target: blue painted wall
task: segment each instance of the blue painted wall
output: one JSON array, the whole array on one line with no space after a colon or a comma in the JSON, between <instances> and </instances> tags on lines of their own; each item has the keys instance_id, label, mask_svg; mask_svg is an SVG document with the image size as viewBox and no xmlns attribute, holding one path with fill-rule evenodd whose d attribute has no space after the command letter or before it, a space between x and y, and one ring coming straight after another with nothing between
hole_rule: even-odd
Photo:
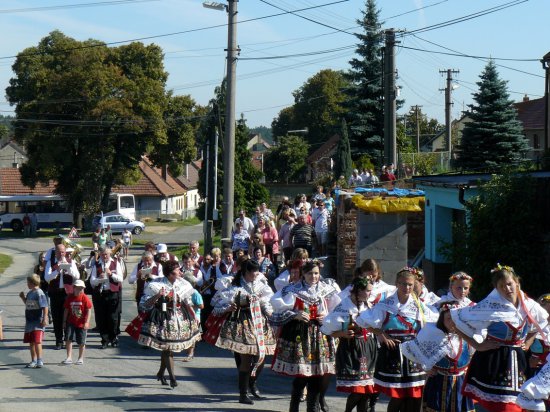
<instances>
[{"instance_id":1,"label":"blue painted wall","mask_svg":"<svg viewBox=\"0 0 550 412\"><path fill-rule=\"evenodd\" d=\"M460 210L464 210L464 206L459 201L459 189L454 187L437 187L418 185L418 189L425 191L426 204L425 209L425 258L435 263L447 263L446 259L439 251L441 241L448 242L452 242L452 231L453 209ZM477 195L477 189L465 189L465 200Z\"/></svg>"}]
</instances>

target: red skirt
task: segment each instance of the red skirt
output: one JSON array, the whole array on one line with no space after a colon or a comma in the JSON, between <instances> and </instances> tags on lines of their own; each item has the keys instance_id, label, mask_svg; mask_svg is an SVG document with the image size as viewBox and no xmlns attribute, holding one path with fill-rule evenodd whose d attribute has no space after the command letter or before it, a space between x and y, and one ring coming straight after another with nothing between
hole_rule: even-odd
<instances>
[{"instance_id":1,"label":"red skirt","mask_svg":"<svg viewBox=\"0 0 550 412\"><path fill-rule=\"evenodd\" d=\"M375 384L375 391L383 393L392 398L422 398L423 390L424 386L419 386L404 388L396 388L386 387Z\"/></svg>"},{"instance_id":2,"label":"red skirt","mask_svg":"<svg viewBox=\"0 0 550 412\"><path fill-rule=\"evenodd\" d=\"M204 341L210 344L215 345L217 341L221 331L221 327L222 327L228 315L227 313L222 315L216 315L212 312L207 319L205 325L206 331L202 337Z\"/></svg>"}]
</instances>

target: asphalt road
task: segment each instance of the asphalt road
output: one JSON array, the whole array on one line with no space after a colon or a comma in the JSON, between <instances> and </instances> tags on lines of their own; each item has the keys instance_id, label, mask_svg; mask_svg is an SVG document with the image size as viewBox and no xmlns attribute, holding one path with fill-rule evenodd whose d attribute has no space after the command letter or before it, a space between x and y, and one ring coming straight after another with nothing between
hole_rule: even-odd
<instances>
[{"instance_id":1,"label":"asphalt road","mask_svg":"<svg viewBox=\"0 0 550 412\"><path fill-rule=\"evenodd\" d=\"M26 290L25 278L32 270L39 252L51 247L51 239L0 239L0 252L13 256L15 262L0 278L0 306L4 323L4 341L0 341L0 411L86 411L100 409L104 411L269 411L288 411L291 378L278 375L269 370L270 357L257 385L267 398L250 406L238 404L237 374L232 354L202 342L197 345L194 361L186 363L181 362L182 355L176 355L176 372L180 385L172 391L155 380L159 364L159 352L151 349L145 350L124 333L120 337L120 344L118 348L99 349L99 338L97 333L89 333L84 366L65 366L60 363L66 356L65 350L57 351L53 349L55 342L51 328L45 333L44 354L45 367L41 369L24 369L30 359L28 345L22 343L24 320L24 306L18 296L19 292ZM173 244L182 244L201 237L203 227L199 225L178 229L170 234L152 235L153 240ZM136 315L133 286L126 284L124 288L123 311L121 329ZM345 395L336 393L333 382L326 399L333 412L345 410ZM130 251L129 270L137 263L141 250ZM381 411L387 409L384 401L376 410Z\"/></svg>"}]
</instances>

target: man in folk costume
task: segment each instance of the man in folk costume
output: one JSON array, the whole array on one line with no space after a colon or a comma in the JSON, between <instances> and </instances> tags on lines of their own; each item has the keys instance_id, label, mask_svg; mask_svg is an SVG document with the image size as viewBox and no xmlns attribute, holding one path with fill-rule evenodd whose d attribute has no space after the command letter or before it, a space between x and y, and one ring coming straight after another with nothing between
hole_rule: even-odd
<instances>
[{"instance_id":1,"label":"man in folk costume","mask_svg":"<svg viewBox=\"0 0 550 412\"><path fill-rule=\"evenodd\" d=\"M168 253L167 245L160 242L157 246L157 253L155 256L155 260L157 263L161 263L161 264L165 262L172 261L178 262L178 258L174 255L170 253Z\"/></svg>"},{"instance_id":2,"label":"man in folk costume","mask_svg":"<svg viewBox=\"0 0 550 412\"><path fill-rule=\"evenodd\" d=\"M195 268L195 275L196 277L199 270L203 260L203 258L199 253L199 242L195 240L194 240L190 242L189 249L189 255Z\"/></svg>"},{"instance_id":3,"label":"man in folk costume","mask_svg":"<svg viewBox=\"0 0 550 412\"><path fill-rule=\"evenodd\" d=\"M118 323L120 311L120 292L123 279L123 272L119 260L111 257L111 249L107 248L101 253L100 258L92 269L91 276L91 284L97 293L98 299L97 317L96 321L101 337L101 349L106 349L109 343L114 347L118 347Z\"/></svg>"},{"instance_id":4,"label":"man in folk costume","mask_svg":"<svg viewBox=\"0 0 550 412\"><path fill-rule=\"evenodd\" d=\"M66 250L64 245L60 243L56 245L54 255L50 257L46 264L44 279L49 283L48 290L48 294L50 298L50 304L56 340L56 350L62 349L64 338L63 323L64 305L67 295L73 293L73 282L80 277L78 270L75 263L70 256L66 256Z\"/></svg>"},{"instance_id":5,"label":"man in folk costume","mask_svg":"<svg viewBox=\"0 0 550 412\"><path fill-rule=\"evenodd\" d=\"M142 253L141 261L135 266L129 278L129 284L136 284L136 288L135 299L138 306L138 312L139 310L139 304L144 292L147 281L148 282L159 277L163 277L163 273L162 266L154 261L154 258L152 253L148 251Z\"/></svg>"}]
</instances>

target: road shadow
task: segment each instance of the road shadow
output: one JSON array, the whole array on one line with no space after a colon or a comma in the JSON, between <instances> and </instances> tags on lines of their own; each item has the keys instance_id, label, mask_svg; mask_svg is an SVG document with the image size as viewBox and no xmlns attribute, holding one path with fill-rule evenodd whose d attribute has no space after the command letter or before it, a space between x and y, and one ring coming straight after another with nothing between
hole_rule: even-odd
<instances>
[{"instance_id":1,"label":"road shadow","mask_svg":"<svg viewBox=\"0 0 550 412\"><path fill-rule=\"evenodd\" d=\"M29 390L42 389L46 390L49 389L64 389L87 388L92 388L113 387L113 382L109 380L100 382L96 381L87 381L67 382L63 382L44 385L34 385L34 387L22 387L16 388L24 390L29 389ZM138 384L123 382L117 382L116 385L119 388L129 388L143 386Z\"/></svg>"}]
</instances>

